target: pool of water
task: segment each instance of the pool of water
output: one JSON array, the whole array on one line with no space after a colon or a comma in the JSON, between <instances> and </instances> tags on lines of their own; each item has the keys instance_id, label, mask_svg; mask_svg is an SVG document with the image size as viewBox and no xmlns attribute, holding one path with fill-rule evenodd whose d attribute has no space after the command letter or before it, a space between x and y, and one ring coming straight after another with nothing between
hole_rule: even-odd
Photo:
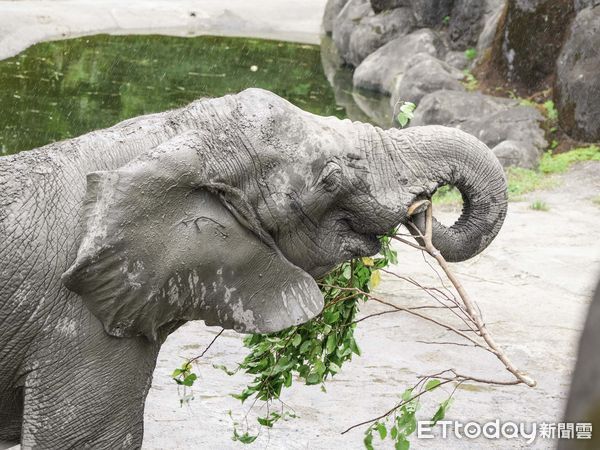
<instances>
[{"instance_id":1,"label":"pool of water","mask_svg":"<svg viewBox=\"0 0 600 450\"><path fill-rule=\"evenodd\" d=\"M43 43L31 47L15 57L0 61L0 154L9 154L38 147L48 143L80 135L92 130L104 128L131 117L178 107L202 97L216 97L242 90L248 87L261 87L272 91L304 109L317 114L345 117L345 108L337 105L333 91L323 73L319 46L253 39L201 36L192 38L157 36L98 36Z\"/></svg>"}]
</instances>

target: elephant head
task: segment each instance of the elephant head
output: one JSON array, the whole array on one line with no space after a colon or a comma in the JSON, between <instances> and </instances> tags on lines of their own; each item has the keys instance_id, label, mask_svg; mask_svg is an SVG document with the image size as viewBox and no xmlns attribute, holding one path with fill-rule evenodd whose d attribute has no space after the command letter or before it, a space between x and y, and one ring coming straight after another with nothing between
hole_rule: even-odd
<instances>
[{"instance_id":1,"label":"elephant head","mask_svg":"<svg viewBox=\"0 0 600 450\"><path fill-rule=\"evenodd\" d=\"M379 252L378 236L408 220L407 209L417 200L430 197L440 185L452 184L463 194L464 210L457 223L447 228L435 221L433 243L449 261L462 261L482 251L498 232L506 213L506 182L502 168L489 149L477 139L458 130L435 126L385 131L370 125L309 114L267 91L252 88L234 96L196 102L170 118L173 123L194 123L194 127L148 150L118 170L89 173L82 215L83 231L77 258L62 278L68 288L79 294L112 336L144 335L155 340L161 330L185 320L202 319L207 323L247 332L272 332L307 321L322 311L323 299L315 280L344 260Z\"/></svg>"}]
</instances>

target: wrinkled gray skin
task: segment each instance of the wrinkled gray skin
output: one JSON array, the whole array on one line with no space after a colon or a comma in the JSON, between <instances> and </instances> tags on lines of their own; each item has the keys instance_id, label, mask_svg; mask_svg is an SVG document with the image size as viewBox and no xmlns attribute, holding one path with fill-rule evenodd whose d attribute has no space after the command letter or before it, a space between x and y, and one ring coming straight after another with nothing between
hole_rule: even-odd
<instances>
[{"instance_id":1,"label":"wrinkled gray skin","mask_svg":"<svg viewBox=\"0 0 600 450\"><path fill-rule=\"evenodd\" d=\"M572 377L570 391L564 417L564 423L588 423L592 425L592 439L561 439L558 444L558 450L595 450L600 448L600 436L597 430L600 428L600 385L598 381L600 377L600 359L598 349L600 343L600 288L600 280L586 315L585 325L580 338L577 359Z\"/></svg>"},{"instance_id":2,"label":"wrinkled gray skin","mask_svg":"<svg viewBox=\"0 0 600 450\"><path fill-rule=\"evenodd\" d=\"M449 229L435 223L434 243L449 261L465 260L483 250L498 232L506 212L506 186L503 171L490 150L477 139L458 130L436 126L384 131L370 125L308 114L268 91L251 89L233 96L198 101L182 109L132 119L107 129L17 155L0 158L0 258L2 262L0 304L0 439L21 440L25 448L139 447L142 441L144 404L161 342L184 321L196 319L244 332L273 332L308 320L320 312L324 302L314 279L348 258L375 254L379 248L376 237L407 221L407 208L417 199L429 197L441 184L454 184L462 191L466 205L460 220Z\"/></svg>"}]
</instances>

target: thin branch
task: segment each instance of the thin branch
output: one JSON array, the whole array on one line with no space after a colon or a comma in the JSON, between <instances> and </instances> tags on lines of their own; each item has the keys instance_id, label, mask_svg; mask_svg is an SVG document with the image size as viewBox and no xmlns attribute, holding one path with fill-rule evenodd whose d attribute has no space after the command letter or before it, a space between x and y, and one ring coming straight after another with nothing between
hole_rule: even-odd
<instances>
[{"instance_id":1,"label":"thin branch","mask_svg":"<svg viewBox=\"0 0 600 450\"><path fill-rule=\"evenodd\" d=\"M443 381L429 389L423 389L408 399L402 401L386 412L376 417L358 423L349 427L340 434L344 434L358 427L378 421L387 417L403 406L422 396L424 394L446 384L453 383L457 383L449 397L452 397L458 387L464 383L469 381L491 385L500 385L502 386L524 384L524 380L516 379L510 381L487 379L463 375L458 373L453 369L448 369L433 375L421 376L419 382L414 386L413 390L426 380L433 378ZM455 376L449 377L442 375L447 372L451 372Z\"/></svg>"},{"instance_id":2,"label":"thin branch","mask_svg":"<svg viewBox=\"0 0 600 450\"><path fill-rule=\"evenodd\" d=\"M427 392L431 390L456 380L452 380L448 379L443 381L432 389L425 389L414 395L407 400L403 401L396 405L385 413L377 417L353 425L342 432L341 433L342 435L345 434L353 429L385 418L403 406L420 397Z\"/></svg>"},{"instance_id":3,"label":"thin branch","mask_svg":"<svg viewBox=\"0 0 600 450\"><path fill-rule=\"evenodd\" d=\"M418 340L414 342L435 345L452 345L470 347L474 347L474 345L467 344L463 343L459 343L447 341L428 341Z\"/></svg>"},{"instance_id":4,"label":"thin branch","mask_svg":"<svg viewBox=\"0 0 600 450\"><path fill-rule=\"evenodd\" d=\"M203 357L211 347L214 343L221 335L224 331L226 329L222 328L215 336L201 354L193 358L188 361L188 365Z\"/></svg>"},{"instance_id":5,"label":"thin branch","mask_svg":"<svg viewBox=\"0 0 600 450\"><path fill-rule=\"evenodd\" d=\"M370 314L366 316L352 322L352 324L356 324L363 321L373 317L379 316L391 313L404 312L403 310L399 309L391 309L393 310L388 310L376 313ZM445 306L427 305L422 306L412 307L406 309L413 311L423 309L443 309L454 308L452 307Z\"/></svg>"},{"instance_id":6,"label":"thin branch","mask_svg":"<svg viewBox=\"0 0 600 450\"><path fill-rule=\"evenodd\" d=\"M515 366L506 354L495 341L488 331L475 303L470 297L461 283L450 269L448 263L438 250L432 245L432 209L430 204L426 212L426 232L423 238L427 252L436 260L451 282L464 303L467 313L478 329L481 336L490 348L490 351L505 365L506 369L510 372L519 380L531 387L535 386L537 382L530 377Z\"/></svg>"}]
</instances>

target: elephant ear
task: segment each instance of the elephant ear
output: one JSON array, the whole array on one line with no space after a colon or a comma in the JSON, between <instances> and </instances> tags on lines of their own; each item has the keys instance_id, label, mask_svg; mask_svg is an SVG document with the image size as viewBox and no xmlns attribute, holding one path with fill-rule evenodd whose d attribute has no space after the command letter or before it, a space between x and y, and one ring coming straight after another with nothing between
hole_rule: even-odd
<instances>
[{"instance_id":1,"label":"elephant ear","mask_svg":"<svg viewBox=\"0 0 600 450\"><path fill-rule=\"evenodd\" d=\"M90 173L87 177L87 190L83 211L83 235L75 262L63 275L63 281L67 288L80 295L86 305L103 324L106 332L113 336L128 337L142 334L153 340L162 335L161 327L185 320L203 319L207 325L217 325L242 332L269 333L305 322L319 313L323 306L323 297L313 278L285 258L267 234L261 230L249 207L240 207L243 196L235 189L222 183L212 183L203 176L206 171L198 167L198 153L175 147L132 162L118 170Z\"/></svg>"}]
</instances>

